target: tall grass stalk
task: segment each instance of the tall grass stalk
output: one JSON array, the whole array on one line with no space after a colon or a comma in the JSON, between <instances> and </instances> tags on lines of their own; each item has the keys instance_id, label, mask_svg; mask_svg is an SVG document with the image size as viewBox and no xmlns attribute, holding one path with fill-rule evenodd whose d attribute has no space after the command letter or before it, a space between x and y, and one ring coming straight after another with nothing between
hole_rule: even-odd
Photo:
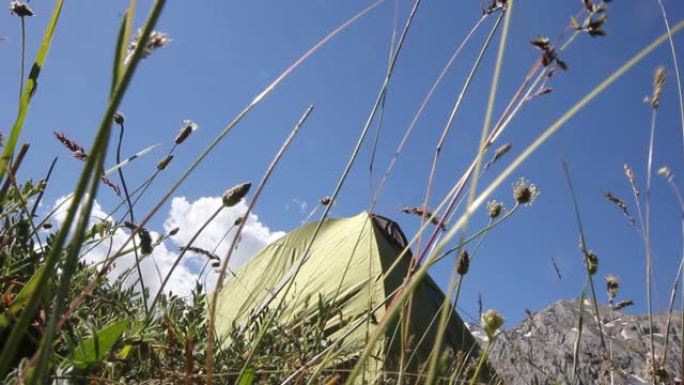
<instances>
[{"instance_id":1,"label":"tall grass stalk","mask_svg":"<svg viewBox=\"0 0 684 385\"><path fill-rule=\"evenodd\" d=\"M26 85L21 92L17 116L11 130L8 138L4 146L0 162L8 163L13 154L18 141L21 134L30 103L36 89L39 76L42 69L45 63L47 56L61 12L63 4L63 0L57 0L45 31L33 65L28 77ZM6 167L3 165L0 169L0 181L5 175Z\"/></svg>"},{"instance_id":2,"label":"tall grass stalk","mask_svg":"<svg viewBox=\"0 0 684 385\"><path fill-rule=\"evenodd\" d=\"M649 336L651 360L652 368L649 368L653 377L653 383L655 385L656 381L655 373L657 362L655 358L655 347L653 313L652 294L652 270L653 266L651 246L650 214L651 204L650 200L652 179L652 166L655 136L656 120L657 112L657 107L652 108L649 142L647 164L646 195L645 200L645 212L644 235L646 259L646 293L649 328Z\"/></svg>"},{"instance_id":3,"label":"tall grass stalk","mask_svg":"<svg viewBox=\"0 0 684 385\"><path fill-rule=\"evenodd\" d=\"M131 224L136 224L133 207L128 189L123 172L123 168L118 168L117 171L122 187L124 195L124 200L128 208L128 212ZM134 251L135 267L137 272L142 295L145 297L147 292L140 263L140 258L135 239L132 239L133 251ZM121 151L125 129L124 122L120 122L119 125L120 129L116 151L116 160L117 164L121 164ZM147 314L149 314L149 310L145 299L143 305ZM125 19L129 19L126 16Z\"/></svg>"},{"instance_id":4,"label":"tall grass stalk","mask_svg":"<svg viewBox=\"0 0 684 385\"><path fill-rule=\"evenodd\" d=\"M32 360L32 364L36 367L35 375L31 376L31 383L42 383L42 379L46 374L53 341L57 332L62 325L57 323L63 315L63 309L66 303L67 294L76 265L91 211L99 183L99 176L102 172L104 160L114 115L130 82L144 51L146 42L153 29L166 1L156 0L152 7L141 34L140 41L132 55L132 59L123 72L116 88L110 99L92 147L92 153L88 158L80 179L65 221L61 228L58 236L62 243L66 238L77 210L81 211L65 258L60 277L56 300L48 320L45 335L42 340L40 348ZM51 251L51 255L46 259L56 258L61 252L63 246L56 242ZM117 49L128 43L119 39L117 43ZM85 187L90 182L89 194L85 195Z\"/></svg>"},{"instance_id":5,"label":"tall grass stalk","mask_svg":"<svg viewBox=\"0 0 684 385\"><path fill-rule=\"evenodd\" d=\"M567 163L563 159L562 164L563 171L571 194L571 198L576 221L578 228L580 239L580 248L582 253L585 266L585 270L592 300L594 314L599 331L599 334L601 345L604 351L604 356L606 359L609 355L608 348L604 338L603 326L598 304L591 265L589 258L590 251L588 250L587 245L586 238L581 219L579 207L576 194ZM584 306L583 302L580 306Z\"/></svg>"},{"instance_id":6,"label":"tall grass stalk","mask_svg":"<svg viewBox=\"0 0 684 385\"><path fill-rule=\"evenodd\" d=\"M255 316L258 317L261 312L268 307L273 300L282 292L281 299L268 319L265 324L264 330L274 322L276 316L283 305L284 301L292 286L297 275L308 258L311 249L329 212L341 190L359 154L361 148L364 142L370 127L379 109L381 102L389 87L389 85L396 63L421 1L422 0L415 0L393 55L392 60L383 82L370 113L357 139L356 144L340 177L333 192L330 196L330 202L325 208L313 232L311 237L295 265L273 289L257 310ZM260 342L260 336L255 342ZM210 323L210 328L214 325Z\"/></svg>"},{"instance_id":7,"label":"tall grass stalk","mask_svg":"<svg viewBox=\"0 0 684 385\"><path fill-rule=\"evenodd\" d=\"M451 67L473 35L477 30L488 15L483 15L477 21L470 30L453 53L436 78L433 82L429 90L423 99L417 111L414 115L411 121L405 130L401 140L390 161L387 168L375 190L369 209L372 212L379 196L394 167L414 128L422 114L425 108L431 100L434 93Z\"/></svg>"},{"instance_id":8,"label":"tall grass stalk","mask_svg":"<svg viewBox=\"0 0 684 385\"><path fill-rule=\"evenodd\" d=\"M304 112L272 160L257 188L254 195L243 216L243 219L238 227L221 265L216 287L212 295L210 303L210 310L208 328L207 355L207 384L212 384L213 364L213 347L215 336L216 311L218 298L221 290L223 281L233 252L237 248L237 243L249 217L257 201L268 182L274 170L292 142L295 138L315 107L310 104ZM248 366L249 362L258 342L258 339L253 349L247 358L239 376L241 378ZM266 327L261 330L268 329Z\"/></svg>"},{"instance_id":9,"label":"tall grass stalk","mask_svg":"<svg viewBox=\"0 0 684 385\"><path fill-rule=\"evenodd\" d=\"M668 39L670 46L674 69L678 93L680 118L682 129L682 151L684 154L684 97L682 89L682 83L679 68L678 57L672 37L672 33L666 10L662 1L663 0L657 0L668 35ZM682 375L684 375L684 356L682 362Z\"/></svg>"},{"instance_id":10,"label":"tall grass stalk","mask_svg":"<svg viewBox=\"0 0 684 385\"><path fill-rule=\"evenodd\" d=\"M503 61L514 2L512 0L507 2L506 6L502 11L505 16L497 54L495 66L482 129L480 142L478 148L478 153L476 158L474 172L470 184L470 189L468 201L469 206L474 199L480 172L481 162L487 147L487 141L496 98ZM440 358L439 350L441 350L444 336L450 315L450 306L444 305L442 309L431 359L429 365L427 384L432 384L436 381L438 362ZM453 292L458 274L456 272L456 267L457 261L454 260L450 282L444 301L449 301ZM454 306L458 305L458 296L464 275L458 278L458 293L455 299ZM468 227L468 219L465 220L461 234L461 242L464 238ZM501 15L497 21L497 26L501 19Z\"/></svg>"},{"instance_id":11,"label":"tall grass stalk","mask_svg":"<svg viewBox=\"0 0 684 385\"><path fill-rule=\"evenodd\" d=\"M649 45L642 49L595 87L570 108L545 130L503 171L478 196L459 219L432 253L429 260L441 253L446 245L462 227L466 217L471 216L477 208L481 206L488 197L530 156L550 137L577 113L581 110L595 98L667 39L667 35L662 35ZM352 384L355 379L359 375L366 360L370 357L371 347L375 345L386 330L389 324L398 315L398 311L418 285L427 274L427 270L430 264L427 263L417 270L412 280L407 284L406 288L396 300L393 306L389 307L383 321L377 327L359 358L345 384ZM672 35L684 28L684 19L672 27Z\"/></svg>"},{"instance_id":12,"label":"tall grass stalk","mask_svg":"<svg viewBox=\"0 0 684 385\"><path fill-rule=\"evenodd\" d=\"M25 18L23 15L20 19L21 40L20 45L20 68L19 91L19 95L18 100L21 102L24 84L25 72L25 67L26 45L26 33Z\"/></svg>"},{"instance_id":13,"label":"tall grass stalk","mask_svg":"<svg viewBox=\"0 0 684 385\"><path fill-rule=\"evenodd\" d=\"M233 118L230 122L205 148L157 202L140 223L138 227L144 227L162 207L164 204L195 170L199 165L215 148L232 129L286 78L290 75L304 62L333 38L348 27L381 4L385 0L377 0L347 20L332 31L302 55L260 93L242 110ZM73 301L62 319L63 323L92 291L97 283L116 259L111 257L107 264L93 278L85 289ZM114 254L115 257L122 251L137 233L137 229L131 233L127 239Z\"/></svg>"}]
</instances>

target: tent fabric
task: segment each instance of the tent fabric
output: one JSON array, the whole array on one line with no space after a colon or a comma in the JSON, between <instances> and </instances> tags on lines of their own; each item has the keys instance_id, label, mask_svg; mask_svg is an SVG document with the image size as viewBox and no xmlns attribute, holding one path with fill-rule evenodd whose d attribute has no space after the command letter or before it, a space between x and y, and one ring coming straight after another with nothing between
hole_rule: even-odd
<instances>
[{"instance_id":1,"label":"tent fabric","mask_svg":"<svg viewBox=\"0 0 684 385\"><path fill-rule=\"evenodd\" d=\"M286 322L297 314L312 314L316 311L319 296L326 301L332 301L339 310L340 316L331 317L324 328L332 340L345 336L343 346L352 349L362 348L385 312L385 302L403 282L411 262L410 251L401 255L407 244L405 236L397 224L386 218L364 212L353 217L324 220L308 254L304 254L319 222L310 223L291 232L268 246L242 266L233 277L227 278L219 295L216 326L218 335L227 341L234 325L244 325L254 314L267 306L273 308L282 301L286 310L279 315L281 322ZM413 350L404 356L415 356L409 364L412 368L425 362L432 349L434 333L438 323L438 313L445 296L432 279L428 277L417 288L410 303L408 338ZM401 346L396 327L391 327L375 349L373 356L376 361L367 366L368 376L376 375L381 368L388 371L398 368ZM466 352L477 348L477 344L458 315L452 311L443 347Z\"/></svg>"}]
</instances>

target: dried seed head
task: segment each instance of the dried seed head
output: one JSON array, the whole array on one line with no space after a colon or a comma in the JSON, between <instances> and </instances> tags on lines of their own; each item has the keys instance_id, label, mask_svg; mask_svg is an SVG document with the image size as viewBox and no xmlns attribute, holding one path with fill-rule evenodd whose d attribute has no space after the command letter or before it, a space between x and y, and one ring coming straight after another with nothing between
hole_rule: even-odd
<instances>
[{"instance_id":1,"label":"dried seed head","mask_svg":"<svg viewBox=\"0 0 684 385\"><path fill-rule=\"evenodd\" d=\"M487 203L488 214L491 219L495 219L496 218L500 215L503 210L503 203L497 200L493 200Z\"/></svg>"},{"instance_id":2,"label":"dried seed head","mask_svg":"<svg viewBox=\"0 0 684 385\"><path fill-rule=\"evenodd\" d=\"M168 233L169 236L175 236L179 231L179 227L174 227L176 228L171 229Z\"/></svg>"},{"instance_id":3,"label":"dried seed head","mask_svg":"<svg viewBox=\"0 0 684 385\"><path fill-rule=\"evenodd\" d=\"M598 256L593 252L592 251L588 251L586 255L586 261L585 261L587 269L590 275L594 275L598 270L599 264Z\"/></svg>"},{"instance_id":4,"label":"dried seed head","mask_svg":"<svg viewBox=\"0 0 684 385\"><path fill-rule=\"evenodd\" d=\"M328 206L331 202L332 200L333 199L329 197L325 197L320 200L320 204L324 206Z\"/></svg>"},{"instance_id":5,"label":"dried seed head","mask_svg":"<svg viewBox=\"0 0 684 385\"><path fill-rule=\"evenodd\" d=\"M115 123L119 125L123 125L125 122L125 118L123 114L119 111L116 111L113 117Z\"/></svg>"},{"instance_id":6,"label":"dried seed head","mask_svg":"<svg viewBox=\"0 0 684 385\"><path fill-rule=\"evenodd\" d=\"M73 140L67 137L66 134L53 131L53 133L59 142L69 149L74 157L79 160L85 160L88 155L84 148L79 144Z\"/></svg>"},{"instance_id":7,"label":"dried seed head","mask_svg":"<svg viewBox=\"0 0 684 385\"><path fill-rule=\"evenodd\" d=\"M148 230L144 228L139 228L138 235L140 239L140 250L141 254L146 255L151 254L153 250L152 239L150 234Z\"/></svg>"},{"instance_id":8,"label":"dried seed head","mask_svg":"<svg viewBox=\"0 0 684 385\"><path fill-rule=\"evenodd\" d=\"M142 58L146 58L148 56L154 51L160 48L166 47L170 44L171 40L166 33L161 32L157 31L152 31L145 46L142 54ZM129 58L137 47L139 43L140 38L142 34L142 30L140 28L137 33L130 43L128 48L128 52Z\"/></svg>"},{"instance_id":9,"label":"dried seed head","mask_svg":"<svg viewBox=\"0 0 684 385\"><path fill-rule=\"evenodd\" d=\"M487 336L491 340L495 338L498 331L504 323L505 319L496 311L490 309L481 314L481 325Z\"/></svg>"},{"instance_id":10,"label":"dried seed head","mask_svg":"<svg viewBox=\"0 0 684 385\"><path fill-rule=\"evenodd\" d=\"M458 257L456 269L457 273L462 276L467 274L469 269L470 262L469 253L465 250L463 250Z\"/></svg>"},{"instance_id":11,"label":"dried seed head","mask_svg":"<svg viewBox=\"0 0 684 385\"><path fill-rule=\"evenodd\" d=\"M211 263L211 265L213 268L217 268L220 267L220 261L215 261Z\"/></svg>"},{"instance_id":12,"label":"dried seed head","mask_svg":"<svg viewBox=\"0 0 684 385\"><path fill-rule=\"evenodd\" d=\"M160 161L157 165L157 170L161 171L165 169L174 157L173 155L167 155L165 158Z\"/></svg>"},{"instance_id":13,"label":"dried seed head","mask_svg":"<svg viewBox=\"0 0 684 385\"><path fill-rule=\"evenodd\" d=\"M223 194L222 200L224 207L230 207L234 206L238 203L245 197L249 190L251 186L251 182L246 182L232 187Z\"/></svg>"},{"instance_id":14,"label":"dried seed head","mask_svg":"<svg viewBox=\"0 0 684 385\"><path fill-rule=\"evenodd\" d=\"M536 199L540 193L538 187L534 184L529 183L525 178L521 178L513 184L513 195L515 199L518 204L531 205Z\"/></svg>"},{"instance_id":15,"label":"dried seed head","mask_svg":"<svg viewBox=\"0 0 684 385\"><path fill-rule=\"evenodd\" d=\"M544 36L540 36L530 41L530 45L531 44L541 50L544 51L548 50L550 47L550 42L549 38Z\"/></svg>"},{"instance_id":16,"label":"dried seed head","mask_svg":"<svg viewBox=\"0 0 684 385\"><path fill-rule=\"evenodd\" d=\"M620 310L629 306L635 305L633 304L635 303L631 300L623 300L621 301L620 301L616 304L613 307L614 310Z\"/></svg>"},{"instance_id":17,"label":"dried seed head","mask_svg":"<svg viewBox=\"0 0 684 385\"><path fill-rule=\"evenodd\" d=\"M634 194L638 197L640 194L640 192L636 184L635 175L633 170L629 164L625 164L624 167L624 171L627 178L633 190Z\"/></svg>"},{"instance_id":18,"label":"dried seed head","mask_svg":"<svg viewBox=\"0 0 684 385\"><path fill-rule=\"evenodd\" d=\"M28 16L30 17L35 15L32 9L25 3L21 1L11 1L10 4L10 11L14 14L22 18Z\"/></svg>"},{"instance_id":19,"label":"dried seed head","mask_svg":"<svg viewBox=\"0 0 684 385\"><path fill-rule=\"evenodd\" d=\"M674 175L669 167L665 166L663 166L658 169L657 174L665 178L668 182L672 182Z\"/></svg>"},{"instance_id":20,"label":"dried seed head","mask_svg":"<svg viewBox=\"0 0 684 385\"><path fill-rule=\"evenodd\" d=\"M653 91L651 96L647 98L647 102L655 109L659 107L659 105L665 83L665 78L666 78L664 66L658 66L654 73L653 87Z\"/></svg>"},{"instance_id":21,"label":"dried seed head","mask_svg":"<svg viewBox=\"0 0 684 385\"><path fill-rule=\"evenodd\" d=\"M194 122L190 120L184 120L183 125L180 130L174 142L178 145L184 142L193 132L197 130L199 126Z\"/></svg>"},{"instance_id":22,"label":"dried seed head","mask_svg":"<svg viewBox=\"0 0 684 385\"><path fill-rule=\"evenodd\" d=\"M238 216L234 221L234 226L238 226L242 223L243 219L243 217L242 216Z\"/></svg>"},{"instance_id":23,"label":"dried seed head","mask_svg":"<svg viewBox=\"0 0 684 385\"><path fill-rule=\"evenodd\" d=\"M105 175L103 174L101 177L101 181L107 186L111 188L115 193L117 196L121 196L121 191L120 187Z\"/></svg>"},{"instance_id":24,"label":"dried seed head","mask_svg":"<svg viewBox=\"0 0 684 385\"><path fill-rule=\"evenodd\" d=\"M603 279L605 279L606 287L607 292L610 299L612 302L612 299L616 297L619 289L620 283L620 281L618 277L614 275L610 274Z\"/></svg>"}]
</instances>

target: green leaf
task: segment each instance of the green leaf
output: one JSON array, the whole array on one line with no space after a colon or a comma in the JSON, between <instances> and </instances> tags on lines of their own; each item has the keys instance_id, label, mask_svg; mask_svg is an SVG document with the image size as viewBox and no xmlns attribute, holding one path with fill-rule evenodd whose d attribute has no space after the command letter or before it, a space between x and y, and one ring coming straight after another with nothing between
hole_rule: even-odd
<instances>
[{"instance_id":1,"label":"green leaf","mask_svg":"<svg viewBox=\"0 0 684 385\"><path fill-rule=\"evenodd\" d=\"M110 324L106 326L89 338L81 342L73 351L70 357L76 367L80 369L84 369L88 367L101 362L108 356L110 351L126 329L129 320L122 320Z\"/></svg>"},{"instance_id":2,"label":"green leaf","mask_svg":"<svg viewBox=\"0 0 684 385\"><path fill-rule=\"evenodd\" d=\"M37 88L39 75L44 65L54 34L56 26L60 16L63 4L63 0L58 0L55 5L48 25L45 31L38 51L25 86L22 92L17 116L10 133L0 160L0 180L5 174L5 166L11 158L23 128L24 123L31 99Z\"/></svg>"},{"instance_id":3,"label":"green leaf","mask_svg":"<svg viewBox=\"0 0 684 385\"><path fill-rule=\"evenodd\" d=\"M238 381L238 385L252 385L254 381L255 372L255 368L249 367L251 368L246 369Z\"/></svg>"},{"instance_id":4,"label":"green leaf","mask_svg":"<svg viewBox=\"0 0 684 385\"><path fill-rule=\"evenodd\" d=\"M33 275L20 291L6 311L0 315L0 328L7 328L16 316L25 306L30 298L35 294L39 281L45 270L45 266L43 265L35 271Z\"/></svg>"}]
</instances>

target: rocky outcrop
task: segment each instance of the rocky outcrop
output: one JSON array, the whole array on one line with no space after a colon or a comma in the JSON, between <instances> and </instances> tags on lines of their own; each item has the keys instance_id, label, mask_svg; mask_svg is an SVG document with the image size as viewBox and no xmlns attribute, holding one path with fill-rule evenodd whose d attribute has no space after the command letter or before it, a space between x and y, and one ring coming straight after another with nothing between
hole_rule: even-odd
<instances>
[{"instance_id":1,"label":"rocky outcrop","mask_svg":"<svg viewBox=\"0 0 684 385\"><path fill-rule=\"evenodd\" d=\"M597 322L592 303L583 303L584 320L578 343L580 308L579 301L560 301L537 313L528 313L528 318L517 326L504 330L493 345L489 358L496 371L510 384L652 384L649 370L652 366L650 356L651 336L648 317L644 315L635 315L602 306L598 307L602 323ZM667 314L654 315L653 336L657 365L657 373L660 377L659 383L681 384L682 362L681 340L682 334L681 313L672 313L669 335L666 330ZM578 342L577 367L575 375L575 347ZM482 334L473 326L473 334L481 338ZM669 340L665 357L666 335Z\"/></svg>"}]
</instances>

